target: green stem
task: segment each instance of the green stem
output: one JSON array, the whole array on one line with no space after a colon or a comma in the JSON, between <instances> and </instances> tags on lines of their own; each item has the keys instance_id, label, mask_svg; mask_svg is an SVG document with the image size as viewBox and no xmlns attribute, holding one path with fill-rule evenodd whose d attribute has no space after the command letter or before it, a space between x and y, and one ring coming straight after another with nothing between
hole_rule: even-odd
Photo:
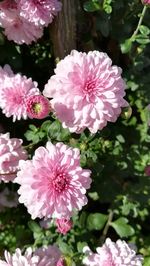
<instances>
[{"instance_id":1,"label":"green stem","mask_svg":"<svg viewBox=\"0 0 150 266\"><path fill-rule=\"evenodd\" d=\"M109 213L108 219L103 231L102 236L100 238L100 244L103 244L105 240L110 226L113 219L113 216L114 214L112 210L110 210Z\"/></svg>"},{"instance_id":2,"label":"green stem","mask_svg":"<svg viewBox=\"0 0 150 266\"><path fill-rule=\"evenodd\" d=\"M135 37L137 34L141 25L147 9L147 6L145 5L142 11L138 24L136 29L132 35L130 39L134 41Z\"/></svg>"}]
</instances>

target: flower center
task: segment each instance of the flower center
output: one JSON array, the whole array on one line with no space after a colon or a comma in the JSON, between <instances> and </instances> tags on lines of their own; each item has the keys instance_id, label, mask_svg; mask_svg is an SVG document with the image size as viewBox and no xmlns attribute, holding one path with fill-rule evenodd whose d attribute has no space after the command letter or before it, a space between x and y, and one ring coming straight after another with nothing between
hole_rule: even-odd
<instances>
[{"instance_id":1,"label":"flower center","mask_svg":"<svg viewBox=\"0 0 150 266\"><path fill-rule=\"evenodd\" d=\"M95 80L89 79L91 80L87 80L84 86L84 89L83 90L86 96L87 97L91 99L92 96L96 96L97 91L98 87L98 83L97 80Z\"/></svg>"},{"instance_id":2,"label":"flower center","mask_svg":"<svg viewBox=\"0 0 150 266\"><path fill-rule=\"evenodd\" d=\"M59 193L68 188L69 180L68 175L67 177L66 173L61 172L57 174L53 179L52 184L55 191L59 192Z\"/></svg>"},{"instance_id":3,"label":"flower center","mask_svg":"<svg viewBox=\"0 0 150 266\"><path fill-rule=\"evenodd\" d=\"M32 109L35 114L39 114L42 110L42 107L40 103L34 103L32 107Z\"/></svg>"}]
</instances>

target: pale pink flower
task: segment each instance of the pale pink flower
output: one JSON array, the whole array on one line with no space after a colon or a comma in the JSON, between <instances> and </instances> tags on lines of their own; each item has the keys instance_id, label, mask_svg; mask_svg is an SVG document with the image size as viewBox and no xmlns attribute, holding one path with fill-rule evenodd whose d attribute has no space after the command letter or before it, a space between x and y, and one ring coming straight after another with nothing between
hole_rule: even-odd
<instances>
[{"instance_id":1,"label":"pale pink flower","mask_svg":"<svg viewBox=\"0 0 150 266\"><path fill-rule=\"evenodd\" d=\"M71 230L73 224L71 220L70 219L62 218L60 219L56 219L56 220L55 222L57 227L57 231L63 234L63 235L67 234L67 232Z\"/></svg>"},{"instance_id":2,"label":"pale pink flower","mask_svg":"<svg viewBox=\"0 0 150 266\"><path fill-rule=\"evenodd\" d=\"M51 108L50 107L50 103L48 99L41 95L34 95L27 98L26 103L27 113L30 118L33 118L42 119L48 116L49 113Z\"/></svg>"},{"instance_id":3,"label":"pale pink flower","mask_svg":"<svg viewBox=\"0 0 150 266\"><path fill-rule=\"evenodd\" d=\"M38 39L43 35L43 28L38 26L36 26L32 23L28 22L28 21L21 18L18 11L17 6L10 7L8 3L11 1L3 1L0 6L0 25L3 29L4 27L4 34L7 36L8 40L12 40L18 44L24 44L22 43L30 44Z\"/></svg>"},{"instance_id":4,"label":"pale pink flower","mask_svg":"<svg viewBox=\"0 0 150 266\"><path fill-rule=\"evenodd\" d=\"M35 25L42 26L46 26L50 23L51 23L53 19L61 9L62 5L60 1L56 0L19 0L18 3L18 7L20 12L20 16L21 16L26 20L35 24Z\"/></svg>"},{"instance_id":5,"label":"pale pink flower","mask_svg":"<svg viewBox=\"0 0 150 266\"><path fill-rule=\"evenodd\" d=\"M2 112L7 116L5 117L9 117L13 116L13 122L22 118L27 119L26 101L29 96L34 95L40 94L39 90L37 87L37 82L33 82L31 78L28 79L26 76L22 76L18 74L12 76L5 75L5 78L2 78L2 84L0 80L0 84L1 86L0 89L0 107L2 110Z\"/></svg>"},{"instance_id":6,"label":"pale pink flower","mask_svg":"<svg viewBox=\"0 0 150 266\"><path fill-rule=\"evenodd\" d=\"M37 217L42 218L64 218L69 219L72 215L74 210L81 210L84 205L87 204L87 199L85 195L87 189L90 187L91 179L90 177L91 171L80 167L80 154L78 148L72 148L67 146L62 143L58 143L54 146L51 142L47 142L46 148L40 147L36 150L32 160L20 161L20 170L17 175L15 181L21 185L18 191L19 195L20 195L19 202L24 204L27 208L33 219Z\"/></svg>"},{"instance_id":7,"label":"pale pink flower","mask_svg":"<svg viewBox=\"0 0 150 266\"><path fill-rule=\"evenodd\" d=\"M22 254L20 249L16 249L15 253L12 256L9 252L5 251L4 256L5 254L5 262L4 260L0 260L0 266L56 266L57 262L58 261L59 261L61 254L60 250L54 245L53 246L49 246L45 248L40 248L33 252L31 248L28 248L22 256Z\"/></svg>"},{"instance_id":8,"label":"pale pink flower","mask_svg":"<svg viewBox=\"0 0 150 266\"><path fill-rule=\"evenodd\" d=\"M5 134L0 134L0 180L3 180L4 182L13 181L16 176L16 172L18 171L19 167L19 160L26 160L27 158L27 154L25 150L23 149L22 144L22 140L20 139L14 138L10 138L9 132Z\"/></svg>"},{"instance_id":9,"label":"pale pink flower","mask_svg":"<svg viewBox=\"0 0 150 266\"><path fill-rule=\"evenodd\" d=\"M105 242L103 246L96 249L98 253L94 253L88 248L90 247L84 247L83 252L85 253L85 257L83 260L83 264L89 266L132 266L130 265L137 266L142 266L143 258L141 255L136 255L136 249L134 245L128 244L125 241L119 240L115 243L116 242L112 242L108 237Z\"/></svg>"},{"instance_id":10,"label":"pale pink flower","mask_svg":"<svg viewBox=\"0 0 150 266\"><path fill-rule=\"evenodd\" d=\"M21 250L18 248L12 256L9 252L5 251L4 256L5 254L5 262L4 260L0 260L0 266L38 266L39 257L38 256L34 256L32 253L32 249L30 248L29 248L26 250L24 255L22 255Z\"/></svg>"},{"instance_id":11,"label":"pale pink flower","mask_svg":"<svg viewBox=\"0 0 150 266\"><path fill-rule=\"evenodd\" d=\"M10 77L14 76L14 74L10 66L6 64L3 68L0 66L0 91L1 91L4 81L6 77Z\"/></svg>"},{"instance_id":12,"label":"pale pink flower","mask_svg":"<svg viewBox=\"0 0 150 266\"><path fill-rule=\"evenodd\" d=\"M34 253L34 255L35 255L39 257L39 261L37 265L38 266L56 266L57 260L58 262L61 256L61 253L58 247L54 245L53 246L49 246L45 248L45 247L37 249Z\"/></svg>"},{"instance_id":13,"label":"pale pink flower","mask_svg":"<svg viewBox=\"0 0 150 266\"><path fill-rule=\"evenodd\" d=\"M18 200L18 194L15 192L11 191L7 188L4 189L4 190L0 192L0 211L6 210L4 209L6 208L10 208L17 207L19 203Z\"/></svg>"},{"instance_id":14,"label":"pale pink flower","mask_svg":"<svg viewBox=\"0 0 150 266\"><path fill-rule=\"evenodd\" d=\"M63 127L68 127L70 131L80 133L87 127L92 133L96 133L97 131L102 129L106 126L108 121L112 122L116 121L121 112L121 108L127 106L127 102L123 98L125 95L125 84L121 76L121 69L116 66L112 66L112 62L108 55L104 53L96 51L89 52L88 54L76 51L72 51L71 54L66 57L57 64L55 71L55 75L51 77L46 86L43 93L46 97L53 98L51 102L57 116L63 124Z\"/></svg>"}]
</instances>

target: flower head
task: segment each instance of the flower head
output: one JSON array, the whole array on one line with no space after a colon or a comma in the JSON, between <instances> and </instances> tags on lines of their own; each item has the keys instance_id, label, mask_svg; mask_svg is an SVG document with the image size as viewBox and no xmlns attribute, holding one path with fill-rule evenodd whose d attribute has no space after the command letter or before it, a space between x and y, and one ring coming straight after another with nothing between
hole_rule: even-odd
<instances>
[{"instance_id":1,"label":"flower head","mask_svg":"<svg viewBox=\"0 0 150 266\"><path fill-rule=\"evenodd\" d=\"M20 170L17 175L15 181L21 185L18 191L20 195L19 202L24 203L32 217L34 220L36 217L43 218L64 218L69 219L72 214L74 209L79 210L87 203L87 199L85 195L86 191L90 186L91 181L90 176L91 173L90 170L80 168L80 157L79 150L76 148L74 149L65 145L62 143L58 143L54 146L51 142L47 142L46 148L40 147L36 150L32 160L20 161Z\"/></svg>"},{"instance_id":2,"label":"flower head","mask_svg":"<svg viewBox=\"0 0 150 266\"><path fill-rule=\"evenodd\" d=\"M61 253L59 249L56 246L52 245L54 246L49 246L45 248L40 248L33 252L31 248L28 248L22 256L22 254L20 249L16 249L15 253L12 256L9 252L5 251L5 261L1 260L0 261L0 265L3 266L56 266L57 262L60 258L61 257Z\"/></svg>"},{"instance_id":3,"label":"flower head","mask_svg":"<svg viewBox=\"0 0 150 266\"><path fill-rule=\"evenodd\" d=\"M26 105L27 111L28 116L31 118L43 119L44 118L49 114L50 110L50 104L48 100L48 99L41 95L34 95L29 97L28 97L26 101Z\"/></svg>"},{"instance_id":4,"label":"flower head","mask_svg":"<svg viewBox=\"0 0 150 266\"><path fill-rule=\"evenodd\" d=\"M68 230L69 232L72 227L72 221L69 219L63 218L61 219L56 219L55 224L56 222L57 230L57 231L65 235L66 233L67 235Z\"/></svg>"},{"instance_id":5,"label":"flower head","mask_svg":"<svg viewBox=\"0 0 150 266\"><path fill-rule=\"evenodd\" d=\"M63 124L64 127L68 127L70 131L80 133L87 127L92 133L96 133L100 129L106 126L108 121L115 122L120 114L122 107L127 106L127 102L123 98L125 95L125 84L121 76L121 69L116 66L112 66L112 62L108 55L104 53L96 51L89 52L88 54L76 51L72 51L71 54L66 57L57 64L55 71L55 75L51 77L47 85L46 85L43 93L46 97L53 98L51 102L57 116Z\"/></svg>"},{"instance_id":6,"label":"flower head","mask_svg":"<svg viewBox=\"0 0 150 266\"><path fill-rule=\"evenodd\" d=\"M61 256L61 253L58 247L54 245L53 246L49 246L45 248L45 247L37 249L34 253L34 255L38 256L39 257L39 261L37 265L38 266L56 266L56 265L59 260Z\"/></svg>"},{"instance_id":7,"label":"flower head","mask_svg":"<svg viewBox=\"0 0 150 266\"><path fill-rule=\"evenodd\" d=\"M12 40L18 44L24 44L22 43L31 44L33 40L34 41L35 41L43 35L43 28L35 25L36 24L31 23L20 16L17 5L14 2L12 5L12 1L8 0L6 1L4 0L0 5L0 26L4 28L4 34L7 36L8 40Z\"/></svg>"},{"instance_id":8,"label":"flower head","mask_svg":"<svg viewBox=\"0 0 150 266\"><path fill-rule=\"evenodd\" d=\"M83 252L85 253L85 257L83 260L83 264L89 266L132 266L130 265L138 266L142 266L143 257L139 255L136 255L136 251L135 246L127 244L125 241L118 240L116 243L112 242L108 237L105 242L103 246L96 249L98 253L94 253L88 248L90 247L84 247Z\"/></svg>"},{"instance_id":9,"label":"flower head","mask_svg":"<svg viewBox=\"0 0 150 266\"><path fill-rule=\"evenodd\" d=\"M14 138L10 138L9 133L5 133L7 134L0 134L0 180L3 180L4 182L13 181L13 180L16 176L16 172L18 171L19 167L19 160L26 160L27 158L27 154L25 150L23 149L22 144L22 140L20 139Z\"/></svg>"},{"instance_id":10,"label":"flower head","mask_svg":"<svg viewBox=\"0 0 150 266\"><path fill-rule=\"evenodd\" d=\"M26 99L32 95L40 94L39 90L37 87L37 83L32 81L30 77L29 80L26 76L22 76L19 74L14 75L12 74L10 75L6 72L5 76L1 70L2 74L2 79L1 76L1 72L0 75L0 82L1 86L0 91L0 106L2 110L2 112L7 116L5 117L9 117L13 116L13 122L17 121L15 120L20 120L21 118L26 119L27 117L26 103Z\"/></svg>"},{"instance_id":11,"label":"flower head","mask_svg":"<svg viewBox=\"0 0 150 266\"><path fill-rule=\"evenodd\" d=\"M5 251L4 256L5 254L5 260L7 261L0 260L0 265L3 266L17 266L15 265L20 266L38 266L39 257L38 256L34 256L32 253L32 249L30 248L29 248L26 250L24 255L22 255L21 250L18 248L12 256L9 252Z\"/></svg>"},{"instance_id":12,"label":"flower head","mask_svg":"<svg viewBox=\"0 0 150 266\"><path fill-rule=\"evenodd\" d=\"M33 23L38 26L46 26L50 23L51 23L53 19L61 9L62 4L61 3L60 1L56 0L19 0L18 3L18 7L20 12L20 16L24 18L26 20Z\"/></svg>"}]
</instances>

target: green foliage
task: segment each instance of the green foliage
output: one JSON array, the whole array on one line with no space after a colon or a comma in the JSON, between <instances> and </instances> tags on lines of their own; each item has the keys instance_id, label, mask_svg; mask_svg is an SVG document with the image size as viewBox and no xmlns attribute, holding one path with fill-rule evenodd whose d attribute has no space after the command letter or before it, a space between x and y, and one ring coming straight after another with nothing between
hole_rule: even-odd
<instances>
[{"instance_id":1,"label":"green foliage","mask_svg":"<svg viewBox=\"0 0 150 266\"><path fill-rule=\"evenodd\" d=\"M101 230L104 226L108 218L108 216L100 213L96 213L94 214L90 214L87 219L87 228L90 230Z\"/></svg>"},{"instance_id":2,"label":"green foliage","mask_svg":"<svg viewBox=\"0 0 150 266\"><path fill-rule=\"evenodd\" d=\"M114 228L117 233L121 238L123 237L127 237L132 236L135 232L133 228L128 224L128 219L124 217L121 217L115 221L111 222L111 226Z\"/></svg>"}]
</instances>

